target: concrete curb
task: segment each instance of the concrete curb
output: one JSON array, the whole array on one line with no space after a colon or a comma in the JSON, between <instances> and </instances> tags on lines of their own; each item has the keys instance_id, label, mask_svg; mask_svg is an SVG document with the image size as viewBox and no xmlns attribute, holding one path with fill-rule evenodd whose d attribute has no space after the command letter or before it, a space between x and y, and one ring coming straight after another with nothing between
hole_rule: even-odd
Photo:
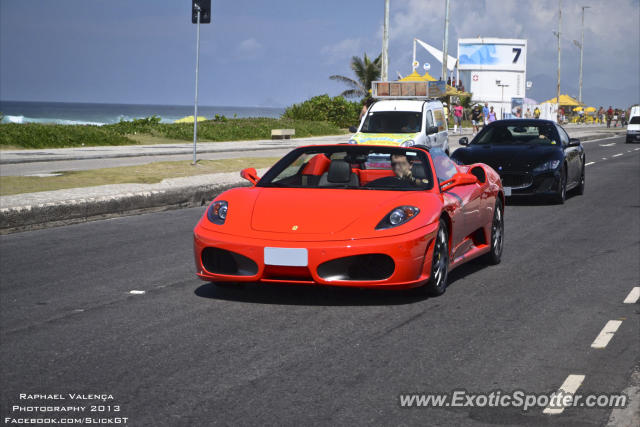
<instances>
[{"instance_id":1,"label":"concrete curb","mask_svg":"<svg viewBox=\"0 0 640 427\"><path fill-rule=\"evenodd\" d=\"M246 184L242 179L231 183L177 187L165 190L155 190L130 193L114 196L70 200L59 203L47 203L30 206L24 206L0 209L0 234L5 234L22 231L89 221L139 213L205 205L223 191Z\"/></svg>"}]
</instances>

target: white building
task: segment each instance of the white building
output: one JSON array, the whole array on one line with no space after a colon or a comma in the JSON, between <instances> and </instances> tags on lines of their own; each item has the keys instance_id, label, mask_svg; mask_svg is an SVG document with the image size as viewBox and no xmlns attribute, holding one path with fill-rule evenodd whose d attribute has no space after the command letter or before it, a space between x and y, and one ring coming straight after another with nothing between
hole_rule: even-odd
<instances>
[{"instance_id":1,"label":"white building","mask_svg":"<svg viewBox=\"0 0 640 427\"><path fill-rule=\"evenodd\" d=\"M458 57L457 64L461 80L467 92L472 92L472 102L487 103L496 110L498 119L512 117L518 105L522 106L525 97L526 81L527 39L477 38L464 38L458 40Z\"/></svg>"}]
</instances>

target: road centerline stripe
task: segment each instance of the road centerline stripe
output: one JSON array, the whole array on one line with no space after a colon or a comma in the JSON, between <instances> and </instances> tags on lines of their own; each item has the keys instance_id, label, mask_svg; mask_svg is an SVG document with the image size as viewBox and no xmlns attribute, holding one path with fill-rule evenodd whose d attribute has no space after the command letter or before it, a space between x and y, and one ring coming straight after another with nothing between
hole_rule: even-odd
<instances>
[{"instance_id":1,"label":"road centerline stripe","mask_svg":"<svg viewBox=\"0 0 640 427\"><path fill-rule=\"evenodd\" d=\"M632 289L623 302L623 303L630 304L635 304L640 298L640 286L632 288Z\"/></svg>"},{"instance_id":2,"label":"road centerline stripe","mask_svg":"<svg viewBox=\"0 0 640 427\"><path fill-rule=\"evenodd\" d=\"M596 338L591 345L592 348L601 349L605 348L613 337L615 333L623 322L619 320L609 320Z\"/></svg>"},{"instance_id":3,"label":"road centerline stripe","mask_svg":"<svg viewBox=\"0 0 640 427\"><path fill-rule=\"evenodd\" d=\"M618 157L623 155L623 153L619 153L612 156L613 157Z\"/></svg>"},{"instance_id":4,"label":"road centerline stripe","mask_svg":"<svg viewBox=\"0 0 640 427\"><path fill-rule=\"evenodd\" d=\"M617 144L615 143L610 143L606 144L598 144L603 147L607 147L612 146Z\"/></svg>"},{"instance_id":5,"label":"road centerline stripe","mask_svg":"<svg viewBox=\"0 0 640 427\"><path fill-rule=\"evenodd\" d=\"M593 161L590 162L586 163L585 166L587 166L597 163Z\"/></svg>"},{"instance_id":6,"label":"road centerline stripe","mask_svg":"<svg viewBox=\"0 0 640 427\"><path fill-rule=\"evenodd\" d=\"M569 394L574 394L581 385L585 378L585 375L580 375L570 374L565 380L556 393L564 395ZM543 413L548 414L560 414L564 411L565 407L563 406L547 406L543 411ZM565 399L561 399L562 401Z\"/></svg>"},{"instance_id":7,"label":"road centerline stripe","mask_svg":"<svg viewBox=\"0 0 640 427\"><path fill-rule=\"evenodd\" d=\"M146 291L142 290L132 290L128 293L136 295L141 295L146 293Z\"/></svg>"}]
</instances>

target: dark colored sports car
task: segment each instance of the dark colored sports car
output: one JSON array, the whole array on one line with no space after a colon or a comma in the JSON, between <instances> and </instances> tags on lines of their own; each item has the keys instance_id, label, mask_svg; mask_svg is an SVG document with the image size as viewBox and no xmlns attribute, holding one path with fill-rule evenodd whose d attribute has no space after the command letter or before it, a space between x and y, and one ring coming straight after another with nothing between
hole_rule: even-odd
<instances>
[{"instance_id":1,"label":"dark colored sports car","mask_svg":"<svg viewBox=\"0 0 640 427\"><path fill-rule=\"evenodd\" d=\"M458 164L484 163L490 166L500 174L506 196L549 195L558 203L564 203L567 191L573 190L578 194L583 194L585 185L585 152L579 139L570 138L562 127L551 121L541 120L513 119L496 121L483 128L470 143L466 137L461 138L459 142L463 146L455 151L451 157Z\"/></svg>"}]
</instances>

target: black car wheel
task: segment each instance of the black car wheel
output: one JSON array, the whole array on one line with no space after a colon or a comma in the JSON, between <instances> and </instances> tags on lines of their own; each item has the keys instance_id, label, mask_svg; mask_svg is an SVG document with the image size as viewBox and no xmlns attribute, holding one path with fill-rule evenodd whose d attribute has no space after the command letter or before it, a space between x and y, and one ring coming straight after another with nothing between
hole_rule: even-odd
<instances>
[{"instance_id":1,"label":"black car wheel","mask_svg":"<svg viewBox=\"0 0 640 427\"><path fill-rule=\"evenodd\" d=\"M503 250L504 228L504 220L503 218L504 214L502 202L499 198L496 201L491 231L491 238L490 251L487 255L487 259L489 264L495 265L501 263L501 255Z\"/></svg>"},{"instance_id":2,"label":"black car wheel","mask_svg":"<svg viewBox=\"0 0 640 427\"><path fill-rule=\"evenodd\" d=\"M445 291L447 286L447 282L449 262L449 256L447 223L441 218L438 231L434 242L434 246L431 270L429 281L422 289L425 293L431 296L437 296L442 295Z\"/></svg>"},{"instance_id":3,"label":"black car wheel","mask_svg":"<svg viewBox=\"0 0 640 427\"><path fill-rule=\"evenodd\" d=\"M558 191L555 197L555 201L559 204L563 204L565 202L566 198L567 175L566 167L564 165L562 169L560 172L560 181Z\"/></svg>"},{"instance_id":4,"label":"black car wheel","mask_svg":"<svg viewBox=\"0 0 640 427\"><path fill-rule=\"evenodd\" d=\"M585 168L583 165L579 184L576 189L576 194L581 195L585 194L584 193L585 187Z\"/></svg>"}]
</instances>

